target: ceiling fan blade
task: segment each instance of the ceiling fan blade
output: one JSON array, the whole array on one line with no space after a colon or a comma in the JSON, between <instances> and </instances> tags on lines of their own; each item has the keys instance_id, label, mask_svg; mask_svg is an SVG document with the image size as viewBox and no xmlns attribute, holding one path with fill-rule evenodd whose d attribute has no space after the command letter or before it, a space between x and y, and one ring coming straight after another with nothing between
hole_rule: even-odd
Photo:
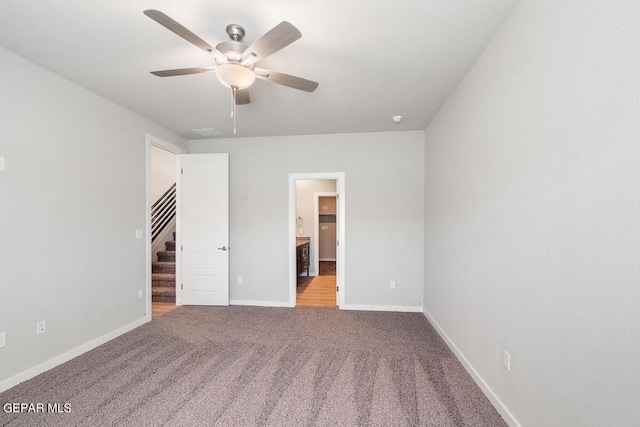
<instances>
[{"instance_id":1,"label":"ceiling fan blade","mask_svg":"<svg viewBox=\"0 0 640 427\"><path fill-rule=\"evenodd\" d=\"M242 55L243 62L255 63L280 50L299 39L302 35L298 29L288 22L283 21L266 33L245 50Z\"/></svg>"},{"instance_id":2,"label":"ceiling fan blade","mask_svg":"<svg viewBox=\"0 0 640 427\"><path fill-rule=\"evenodd\" d=\"M236 93L236 105L245 105L250 103L250 95L248 87L247 89L237 90Z\"/></svg>"},{"instance_id":3,"label":"ceiling fan blade","mask_svg":"<svg viewBox=\"0 0 640 427\"><path fill-rule=\"evenodd\" d=\"M257 78L274 83L300 90L308 92L313 92L320 85L316 82L294 76L259 68L255 68L255 74Z\"/></svg>"},{"instance_id":4,"label":"ceiling fan blade","mask_svg":"<svg viewBox=\"0 0 640 427\"><path fill-rule=\"evenodd\" d=\"M203 73L215 71L215 67L200 67L198 68L189 68L168 70L156 71L150 73L159 77L166 77L186 75Z\"/></svg>"},{"instance_id":5,"label":"ceiling fan blade","mask_svg":"<svg viewBox=\"0 0 640 427\"><path fill-rule=\"evenodd\" d=\"M158 23L199 48L212 54L222 60L227 61L226 56L205 41L177 22L162 12L156 10L151 9L143 11L144 14Z\"/></svg>"}]
</instances>

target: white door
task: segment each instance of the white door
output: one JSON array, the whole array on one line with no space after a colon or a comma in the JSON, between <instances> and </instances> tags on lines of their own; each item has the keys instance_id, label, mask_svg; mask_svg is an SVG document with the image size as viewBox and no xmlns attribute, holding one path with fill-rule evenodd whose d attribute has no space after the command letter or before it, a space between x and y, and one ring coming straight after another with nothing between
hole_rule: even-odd
<instances>
[{"instance_id":1,"label":"white door","mask_svg":"<svg viewBox=\"0 0 640 427\"><path fill-rule=\"evenodd\" d=\"M180 301L182 305L229 305L229 170L228 153L221 154L188 154L180 156L180 199L181 205L178 238L181 246L180 259Z\"/></svg>"}]
</instances>

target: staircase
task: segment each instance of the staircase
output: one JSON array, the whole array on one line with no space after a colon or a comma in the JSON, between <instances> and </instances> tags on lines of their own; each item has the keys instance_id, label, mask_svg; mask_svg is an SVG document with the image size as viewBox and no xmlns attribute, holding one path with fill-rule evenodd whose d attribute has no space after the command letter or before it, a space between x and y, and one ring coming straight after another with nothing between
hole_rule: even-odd
<instances>
[{"instance_id":1,"label":"staircase","mask_svg":"<svg viewBox=\"0 0 640 427\"><path fill-rule=\"evenodd\" d=\"M166 251L160 251L157 253L158 261L152 263L152 302L157 302L176 303L176 272L175 231L173 235L174 240L165 242Z\"/></svg>"}]
</instances>

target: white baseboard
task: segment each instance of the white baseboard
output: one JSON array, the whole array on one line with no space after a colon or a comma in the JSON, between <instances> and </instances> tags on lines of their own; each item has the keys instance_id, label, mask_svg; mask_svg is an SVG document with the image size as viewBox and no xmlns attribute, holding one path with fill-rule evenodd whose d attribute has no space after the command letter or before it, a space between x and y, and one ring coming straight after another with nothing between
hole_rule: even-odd
<instances>
[{"instance_id":1,"label":"white baseboard","mask_svg":"<svg viewBox=\"0 0 640 427\"><path fill-rule=\"evenodd\" d=\"M32 368L26 370L14 376L0 382L0 393L9 389L40 374L66 362L95 348L148 322L152 319L149 315L145 315L145 317L99 337L57 356L42 363Z\"/></svg>"},{"instance_id":2,"label":"white baseboard","mask_svg":"<svg viewBox=\"0 0 640 427\"><path fill-rule=\"evenodd\" d=\"M356 305L352 304L340 307L340 309L347 310L376 311L403 312L415 312L422 313L422 307L404 306L389 306L367 305ZM230 300L230 305L250 306L271 307L287 307L289 308L296 307L288 302L272 301L241 300Z\"/></svg>"},{"instance_id":3,"label":"white baseboard","mask_svg":"<svg viewBox=\"0 0 640 427\"><path fill-rule=\"evenodd\" d=\"M229 303L230 305L249 306L273 307L293 307L289 302L275 301L268 301L246 300L230 300Z\"/></svg>"},{"instance_id":4,"label":"white baseboard","mask_svg":"<svg viewBox=\"0 0 640 427\"><path fill-rule=\"evenodd\" d=\"M335 262L336 260L336 258L319 258L319 261L326 261Z\"/></svg>"},{"instance_id":5,"label":"white baseboard","mask_svg":"<svg viewBox=\"0 0 640 427\"><path fill-rule=\"evenodd\" d=\"M345 310L377 311L402 312L422 312L422 306L392 306L372 305L347 304L339 307L339 308Z\"/></svg>"},{"instance_id":6,"label":"white baseboard","mask_svg":"<svg viewBox=\"0 0 640 427\"><path fill-rule=\"evenodd\" d=\"M463 366L503 418L510 427L521 427L521 425L474 368L453 342L425 308L422 312L441 337L456 356Z\"/></svg>"}]
</instances>

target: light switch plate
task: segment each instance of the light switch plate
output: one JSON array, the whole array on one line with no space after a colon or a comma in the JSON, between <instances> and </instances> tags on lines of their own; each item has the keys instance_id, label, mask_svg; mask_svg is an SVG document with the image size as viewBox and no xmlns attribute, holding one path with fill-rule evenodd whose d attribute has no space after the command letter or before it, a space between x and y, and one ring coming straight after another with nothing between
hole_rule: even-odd
<instances>
[{"instance_id":1,"label":"light switch plate","mask_svg":"<svg viewBox=\"0 0 640 427\"><path fill-rule=\"evenodd\" d=\"M139 229L137 230L135 230L135 238L137 239L141 239L143 236L143 230Z\"/></svg>"}]
</instances>

